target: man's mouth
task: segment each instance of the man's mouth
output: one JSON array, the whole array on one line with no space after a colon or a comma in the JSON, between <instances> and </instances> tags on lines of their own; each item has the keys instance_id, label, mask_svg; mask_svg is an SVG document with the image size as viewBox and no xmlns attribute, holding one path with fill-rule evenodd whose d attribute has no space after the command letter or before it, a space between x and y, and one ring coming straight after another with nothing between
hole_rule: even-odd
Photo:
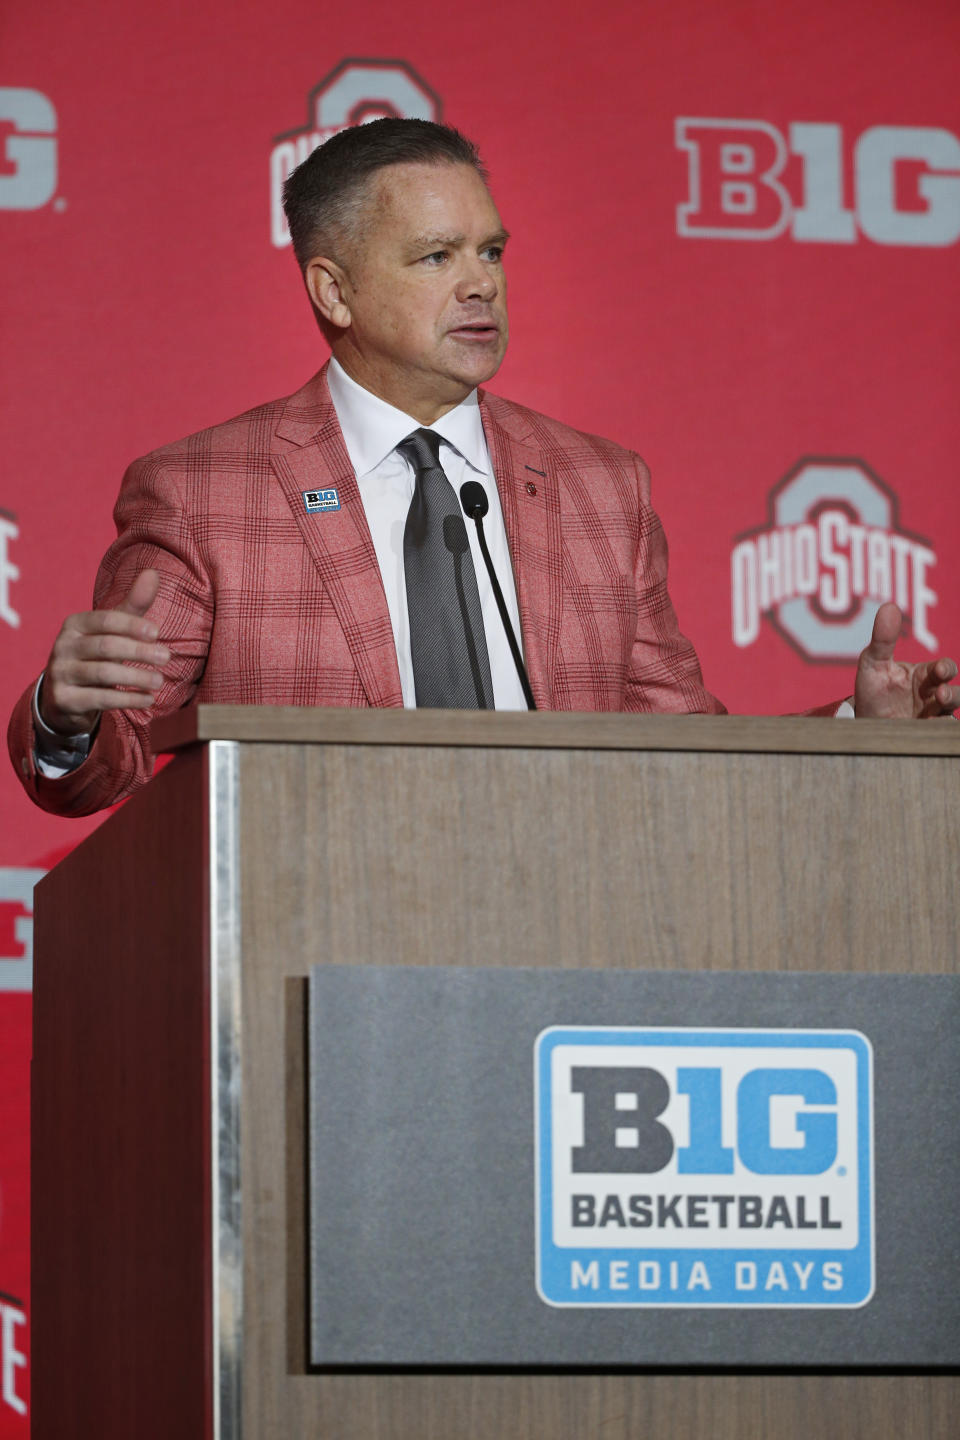
<instances>
[{"instance_id":1,"label":"man's mouth","mask_svg":"<svg viewBox=\"0 0 960 1440\"><path fill-rule=\"evenodd\" d=\"M479 322L468 322L452 329L448 333L456 338L471 341L488 341L499 337L499 328L495 323L477 321Z\"/></svg>"}]
</instances>

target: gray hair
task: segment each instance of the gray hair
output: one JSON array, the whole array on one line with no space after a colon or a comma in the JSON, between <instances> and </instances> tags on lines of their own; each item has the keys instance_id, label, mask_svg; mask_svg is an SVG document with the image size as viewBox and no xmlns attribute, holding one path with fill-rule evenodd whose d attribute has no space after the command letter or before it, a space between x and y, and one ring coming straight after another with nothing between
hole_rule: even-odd
<instances>
[{"instance_id":1,"label":"gray hair","mask_svg":"<svg viewBox=\"0 0 960 1440\"><path fill-rule=\"evenodd\" d=\"M408 163L470 165L486 183L488 176L475 145L454 128L431 121L400 118L383 118L341 130L320 146L290 174L284 186L283 204L297 261L303 271L311 259L321 252L340 262L345 246L356 237L359 218L373 175L389 166Z\"/></svg>"}]
</instances>

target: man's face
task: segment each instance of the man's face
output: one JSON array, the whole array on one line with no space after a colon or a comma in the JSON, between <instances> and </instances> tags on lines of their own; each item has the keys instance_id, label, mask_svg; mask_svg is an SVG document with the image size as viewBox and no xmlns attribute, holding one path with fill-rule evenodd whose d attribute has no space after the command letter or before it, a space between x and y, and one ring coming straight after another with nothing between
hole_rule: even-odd
<instances>
[{"instance_id":1,"label":"man's face","mask_svg":"<svg viewBox=\"0 0 960 1440\"><path fill-rule=\"evenodd\" d=\"M502 253L507 236L482 177L468 164L396 164L375 175L361 218L359 238L349 257L341 291L350 318L334 347L338 359L356 380L390 403L428 424L457 404L475 387L495 374L507 348L508 330Z\"/></svg>"}]
</instances>

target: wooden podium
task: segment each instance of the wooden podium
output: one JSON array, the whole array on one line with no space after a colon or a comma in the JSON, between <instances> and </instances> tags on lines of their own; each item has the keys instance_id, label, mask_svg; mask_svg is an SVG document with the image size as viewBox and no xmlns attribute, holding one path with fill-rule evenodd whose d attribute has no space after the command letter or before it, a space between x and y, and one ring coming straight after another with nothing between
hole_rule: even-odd
<instances>
[{"instance_id":1,"label":"wooden podium","mask_svg":"<svg viewBox=\"0 0 960 1440\"><path fill-rule=\"evenodd\" d=\"M37 891L33 1119L33 1432L37 1440L647 1440L820 1440L955 1434L960 1385L951 1374L813 1373L311 1373L306 1360L305 979L310 963L782 970L957 972L960 949L960 727L950 723L357 711L203 706L155 723L157 748L178 751L173 762L42 881Z\"/></svg>"}]
</instances>

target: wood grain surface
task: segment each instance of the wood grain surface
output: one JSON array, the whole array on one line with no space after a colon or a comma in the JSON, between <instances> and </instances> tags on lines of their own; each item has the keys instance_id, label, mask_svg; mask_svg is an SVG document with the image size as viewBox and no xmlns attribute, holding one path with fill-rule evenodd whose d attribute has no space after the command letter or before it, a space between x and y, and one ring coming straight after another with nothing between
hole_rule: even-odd
<instances>
[{"instance_id":1,"label":"wood grain surface","mask_svg":"<svg viewBox=\"0 0 960 1440\"><path fill-rule=\"evenodd\" d=\"M849 721L807 717L687 716L542 712L532 713L211 705L205 703L156 719L151 726L151 742L158 753L203 741L228 740L268 743L307 743L530 748L729 751L758 751L770 753L960 755L960 726L950 717L921 722L874 720Z\"/></svg>"},{"instance_id":2,"label":"wood grain surface","mask_svg":"<svg viewBox=\"0 0 960 1440\"><path fill-rule=\"evenodd\" d=\"M960 1385L954 1376L703 1374L465 1374L327 1375L306 1373L303 1036L306 972L314 962L708 969L954 972L960 955L956 887L960 834L960 772L951 756L712 752L613 746L598 749L361 743L279 744L263 740L241 747L240 790L244 973L244 1179L245 1293L244 1440L519 1440L810 1440L954 1436Z\"/></svg>"}]
</instances>

